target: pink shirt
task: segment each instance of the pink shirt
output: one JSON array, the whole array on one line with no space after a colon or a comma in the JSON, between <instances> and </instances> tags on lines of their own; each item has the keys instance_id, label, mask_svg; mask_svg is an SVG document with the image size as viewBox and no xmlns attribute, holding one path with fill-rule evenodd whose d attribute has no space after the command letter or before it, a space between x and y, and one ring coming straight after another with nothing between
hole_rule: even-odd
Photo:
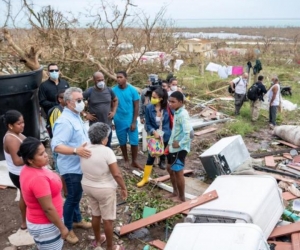
<instances>
[{"instance_id":1,"label":"pink shirt","mask_svg":"<svg viewBox=\"0 0 300 250\"><path fill-rule=\"evenodd\" d=\"M25 202L27 206L26 215L27 220L32 223L37 224L47 224L51 223L45 214L41 206L38 201L38 197L39 198L50 195L52 198L52 202L57 211L60 218L62 218L63 208L63 200L61 194L62 185L60 177L55 173L44 167L40 169L29 167L25 165L22 170L20 176L20 182L22 194Z\"/></svg>"}]
</instances>

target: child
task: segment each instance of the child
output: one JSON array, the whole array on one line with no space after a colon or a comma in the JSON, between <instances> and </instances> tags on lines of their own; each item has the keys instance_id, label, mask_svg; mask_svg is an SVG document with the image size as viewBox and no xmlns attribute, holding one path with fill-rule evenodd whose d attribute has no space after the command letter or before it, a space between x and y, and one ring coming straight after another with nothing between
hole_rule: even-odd
<instances>
[{"instance_id":1,"label":"child","mask_svg":"<svg viewBox=\"0 0 300 250\"><path fill-rule=\"evenodd\" d=\"M190 151L190 147L191 141L190 135L192 128L190 124L190 120L189 115L183 104L184 99L184 95L179 91L175 91L170 95L169 100L169 105L171 109L175 111L173 127L170 139L168 145L169 154L168 155L168 165L167 170L170 175L173 188L173 192L172 196L174 196L175 200L185 201L185 182L183 172L185 158Z\"/></svg>"}]
</instances>

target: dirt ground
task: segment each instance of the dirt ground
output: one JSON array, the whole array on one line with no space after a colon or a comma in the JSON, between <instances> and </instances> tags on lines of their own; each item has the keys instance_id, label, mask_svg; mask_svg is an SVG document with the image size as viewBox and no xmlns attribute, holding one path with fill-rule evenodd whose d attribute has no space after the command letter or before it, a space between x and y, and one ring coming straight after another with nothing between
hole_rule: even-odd
<instances>
[{"instance_id":1,"label":"dirt ground","mask_svg":"<svg viewBox=\"0 0 300 250\"><path fill-rule=\"evenodd\" d=\"M16 189L12 188L8 188L0 191L0 250L10 245L7 237L18 230L20 223L20 214L17 204L14 200L16 196ZM193 151L188 155L185 169L193 169L194 173L191 177L197 178L204 173L199 156L207 147L206 142L212 144L218 140L217 134L213 132L199 137L195 136L192 147ZM245 143L250 153L258 150L271 148L271 142L274 138L271 131L266 124L266 128L244 138ZM76 235L80 238L80 242L74 246L67 243L65 243L63 249L91 249L89 246L93 233L91 229L89 230L75 229ZM152 239L156 239L165 240L166 232L165 222L162 222L148 227L150 233L145 240L148 241ZM146 243L141 240L135 240L129 239L127 235L119 238L115 235L115 241L123 244L127 250L132 250L143 249ZM117 219L114 225L118 226L121 221L124 225L128 221L129 213L124 212L128 204L124 204L117 207ZM87 198L88 197L84 196L81 203L81 208L84 218L89 219L90 215ZM160 176L167 174L167 172L156 167L155 166L153 174ZM139 161L141 164L145 164L147 156L139 154ZM18 249L24 250L35 249L34 245L25 247L19 247ZM167 193L156 187L154 192L159 192L163 195ZM131 174L131 171L125 171L123 168L123 172L127 174ZM119 166L122 166L122 160L119 160ZM218 123L217 127L221 127L223 125ZM178 222L183 221L180 218ZM136 182L140 179L137 177ZM103 246L105 249L105 244Z\"/></svg>"}]
</instances>

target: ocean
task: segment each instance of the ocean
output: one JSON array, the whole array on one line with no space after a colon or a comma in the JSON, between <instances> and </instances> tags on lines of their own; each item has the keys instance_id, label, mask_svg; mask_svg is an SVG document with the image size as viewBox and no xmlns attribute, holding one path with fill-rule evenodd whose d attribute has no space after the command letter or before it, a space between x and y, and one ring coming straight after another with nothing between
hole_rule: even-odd
<instances>
[{"instance_id":1,"label":"ocean","mask_svg":"<svg viewBox=\"0 0 300 250\"><path fill-rule=\"evenodd\" d=\"M300 19L174 19L174 26L184 28L200 28L223 27L276 27L280 28L289 27L300 27Z\"/></svg>"}]
</instances>

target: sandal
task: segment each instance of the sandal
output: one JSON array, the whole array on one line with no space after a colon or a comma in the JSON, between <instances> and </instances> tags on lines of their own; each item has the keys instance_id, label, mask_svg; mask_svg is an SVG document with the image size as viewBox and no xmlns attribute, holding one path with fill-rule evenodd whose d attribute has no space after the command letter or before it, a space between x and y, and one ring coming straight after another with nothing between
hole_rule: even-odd
<instances>
[{"instance_id":1,"label":"sandal","mask_svg":"<svg viewBox=\"0 0 300 250\"><path fill-rule=\"evenodd\" d=\"M101 245L106 241L106 237L105 234L101 234L100 241L100 245ZM97 242L95 241L97 240L93 240L91 243L91 246L95 248L99 246Z\"/></svg>"}]
</instances>

